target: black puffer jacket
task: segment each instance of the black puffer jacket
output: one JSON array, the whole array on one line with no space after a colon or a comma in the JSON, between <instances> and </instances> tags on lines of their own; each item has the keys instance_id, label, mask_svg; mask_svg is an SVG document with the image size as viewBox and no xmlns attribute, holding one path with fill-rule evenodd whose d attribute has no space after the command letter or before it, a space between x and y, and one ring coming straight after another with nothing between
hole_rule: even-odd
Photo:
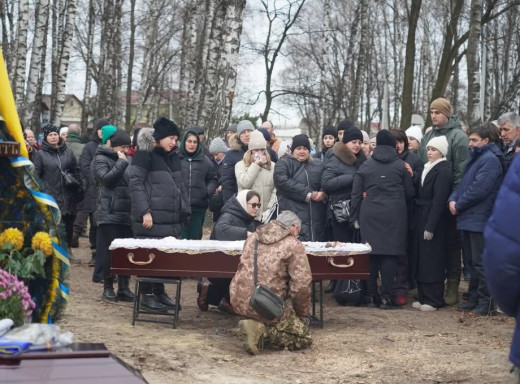
<instances>
[{"instance_id":1,"label":"black puffer jacket","mask_svg":"<svg viewBox=\"0 0 520 384\"><path fill-rule=\"evenodd\" d=\"M61 170L69 172L76 180L81 181L81 172L73 152L67 147L65 142L60 138L58 146L54 147L44 141L40 150L36 152L33 160L36 175L43 181L43 187L45 191L54 197L63 215L76 215L77 211L77 205L82 197L75 190L65 187L63 176Z\"/></svg>"},{"instance_id":2,"label":"black puffer jacket","mask_svg":"<svg viewBox=\"0 0 520 384\"><path fill-rule=\"evenodd\" d=\"M98 145L101 143L101 140L95 131L93 138L83 148L80 158L80 166L86 189L85 196L83 202L83 211L91 213L95 212L99 191L92 173L91 170L91 165L96 153Z\"/></svg>"},{"instance_id":3,"label":"black puffer jacket","mask_svg":"<svg viewBox=\"0 0 520 384\"><path fill-rule=\"evenodd\" d=\"M162 148L155 146L155 141L152 130L141 131L138 139L138 149L133 156L131 165L129 169L129 183L131 198L131 214L133 234L137 237L165 237L170 236L179 237L182 222L181 213L181 194L188 195L182 178L179 154L174 150L166 153ZM147 213L152 213L153 225L150 229L145 229L142 224L143 216Z\"/></svg>"},{"instance_id":4,"label":"black puffer jacket","mask_svg":"<svg viewBox=\"0 0 520 384\"><path fill-rule=\"evenodd\" d=\"M408 222L407 213L407 200L414 198L414 189L411 176L405 168L404 162L400 160L394 147L379 144L375 149L371 157L361 165L354 177L352 192L352 206L351 223L359 219L361 242L368 242L372 248L372 253L379 255L405 255L407 247Z\"/></svg>"},{"instance_id":5,"label":"black puffer jacket","mask_svg":"<svg viewBox=\"0 0 520 384\"><path fill-rule=\"evenodd\" d=\"M128 170L129 162L118 158L117 153L108 148L104 145L100 145L98 148L92 164L93 173L100 190L100 195L98 199L96 214L97 220L97 224L115 224L125 226L131 226L130 213L130 198Z\"/></svg>"},{"instance_id":6,"label":"black puffer jacket","mask_svg":"<svg viewBox=\"0 0 520 384\"><path fill-rule=\"evenodd\" d=\"M310 157L308 161L300 162L290 155L288 155L276 163L274 173L274 181L277 192L279 203L279 211L289 210L295 213L302 221L302 227L300 233L300 239L303 241L323 241L325 238L325 229L326 202L305 201L309 192L321 190L321 181L323 170L323 163L315 158Z\"/></svg>"},{"instance_id":7,"label":"black puffer jacket","mask_svg":"<svg viewBox=\"0 0 520 384\"><path fill-rule=\"evenodd\" d=\"M201 143L199 142L200 149L192 156L184 151L181 151L181 164L182 174L188 193L191 205L196 207L207 208L209 199L214 193L217 186L217 172L213 163L204 153ZM183 146L186 136L190 131L184 135L180 145Z\"/></svg>"},{"instance_id":8,"label":"black puffer jacket","mask_svg":"<svg viewBox=\"0 0 520 384\"><path fill-rule=\"evenodd\" d=\"M222 209L221 214L213 229L210 239L215 240L228 241L247 240L247 232L254 232L259 223L254 220L255 218L249 215L243 208L234 195L225 204Z\"/></svg>"},{"instance_id":9,"label":"black puffer jacket","mask_svg":"<svg viewBox=\"0 0 520 384\"><path fill-rule=\"evenodd\" d=\"M366 157L362 149L357 155L348 150L343 142L337 142L332 148L332 154L324 167L322 178L322 187L329 198L329 207L340 200L351 199L351 195L353 183L354 175L361 165L366 159ZM329 208L327 215L332 214Z\"/></svg>"},{"instance_id":10,"label":"black puffer jacket","mask_svg":"<svg viewBox=\"0 0 520 384\"><path fill-rule=\"evenodd\" d=\"M222 162L221 171L221 176L222 194L224 201L229 200L238 190L237 182L235 174L235 164L242 160L245 153L249 148L240 141L237 134L234 134L229 140L230 150L226 153Z\"/></svg>"}]
</instances>

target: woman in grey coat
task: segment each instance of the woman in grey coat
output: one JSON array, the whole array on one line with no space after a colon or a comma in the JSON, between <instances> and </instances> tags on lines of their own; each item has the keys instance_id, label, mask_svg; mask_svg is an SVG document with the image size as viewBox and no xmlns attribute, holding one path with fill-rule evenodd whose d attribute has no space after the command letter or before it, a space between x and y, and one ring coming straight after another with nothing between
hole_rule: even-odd
<instances>
[{"instance_id":1,"label":"woman in grey coat","mask_svg":"<svg viewBox=\"0 0 520 384\"><path fill-rule=\"evenodd\" d=\"M411 176L405 167L404 161L399 159L396 149L395 138L386 130L382 130L377 135L376 139L377 145L370 159L363 163L354 177L352 196L352 213L351 222L355 228L360 228L361 242L368 242L372 248L370 259L370 276L368 286L368 306L377 306L379 302L377 279L380 271L382 283L380 309L391 309L395 308L391 300L392 291L396 272L396 265L397 257L406 253L407 247L408 222L407 215L407 200L414 197L414 189Z\"/></svg>"}]
</instances>

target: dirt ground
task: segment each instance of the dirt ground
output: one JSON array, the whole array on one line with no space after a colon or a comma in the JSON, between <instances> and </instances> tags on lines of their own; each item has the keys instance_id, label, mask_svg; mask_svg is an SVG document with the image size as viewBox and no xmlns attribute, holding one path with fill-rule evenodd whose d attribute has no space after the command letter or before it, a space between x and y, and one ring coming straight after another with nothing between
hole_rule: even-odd
<instances>
[{"instance_id":1,"label":"dirt ground","mask_svg":"<svg viewBox=\"0 0 520 384\"><path fill-rule=\"evenodd\" d=\"M182 308L177 329L165 324L137 323L135 327L131 327L131 305L101 302L102 285L91 282L92 269L87 266L89 255L86 239L81 238L80 248L73 250L84 262L80 265L73 265L70 280L71 287L70 301L63 319L58 323L63 331L72 331L77 342L100 342L105 344L112 353L139 371L149 383L360 383L512 383L508 356L515 319L502 315L486 318L465 316L451 307L431 313L422 313L407 305L403 309L392 311L338 306L329 295L324 295L324 329L312 328L314 342L311 349L297 352L265 350L258 356L249 356L244 350L237 329L238 317L221 313L215 309L201 313L196 304L196 280L185 280L182 286Z\"/></svg>"}]
</instances>

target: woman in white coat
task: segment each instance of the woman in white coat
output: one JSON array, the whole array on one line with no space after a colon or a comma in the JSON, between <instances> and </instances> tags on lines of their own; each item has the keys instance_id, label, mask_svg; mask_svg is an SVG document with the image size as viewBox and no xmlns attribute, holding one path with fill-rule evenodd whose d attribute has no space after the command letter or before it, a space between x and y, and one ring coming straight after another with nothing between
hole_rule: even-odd
<instances>
[{"instance_id":1,"label":"woman in white coat","mask_svg":"<svg viewBox=\"0 0 520 384\"><path fill-rule=\"evenodd\" d=\"M248 149L244 155L243 159L235 165L235 173L238 187L238 191L246 189L251 189L257 191L260 195L261 208L258 212L256 219L261 221L262 213L268 210L276 201L276 191L273 179L274 169L274 165L271 161L269 154L266 150L266 142L262 133L256 130L251 133Z\"/></svg>"}]
</instances>

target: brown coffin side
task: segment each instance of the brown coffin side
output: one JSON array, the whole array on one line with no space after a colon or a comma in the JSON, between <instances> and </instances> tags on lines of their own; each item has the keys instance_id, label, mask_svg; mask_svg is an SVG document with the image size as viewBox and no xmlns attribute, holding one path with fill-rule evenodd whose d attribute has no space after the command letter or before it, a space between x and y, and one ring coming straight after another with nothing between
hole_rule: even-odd
<instances>
[{"instance_id":1,"label":"brown coffin side","mask_svg":"<svg viewBox=\"0 0 520 384\"><path fill-rule=\"evenodd\" d=\"M167 253L152 249L141 248L137 249L129 249L119 248L112 251L112 263L111 272L115 274L144 276L179 277L211 277L232 278L237 270L240 255L233 256L220 252L194 254L180 253ZM336 256L332 257L308 255L310 265L314 280L343 279L369 279L369 254L350 256ZM352 263L354 264L348 268L341 267ZM134 263L148 263L142 266Z\"/></svg>"}]
</instances>

